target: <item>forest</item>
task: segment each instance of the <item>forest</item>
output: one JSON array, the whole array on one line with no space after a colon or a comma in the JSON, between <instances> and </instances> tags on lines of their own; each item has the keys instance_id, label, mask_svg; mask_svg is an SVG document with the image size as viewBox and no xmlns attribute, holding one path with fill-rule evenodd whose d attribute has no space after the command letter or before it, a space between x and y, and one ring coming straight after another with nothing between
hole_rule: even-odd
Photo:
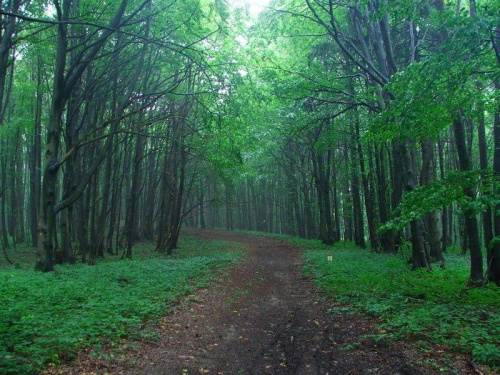
<instances>
[{"instance_id":1,"label":"forest","mask_svg":"<svg viewBox=\"0 0 500 375\"><path fill-rule=\"evenodd\" d=\"M356 258L346 254L346 268L356 270L365 259L402 259L405 269L423 281L462 264L468 271L457 280L464 290L478 289L499 297L500 269L500 0L271 0L257 10L249 1L221 0L0 0L0 212L1 280L9 280L11 269L34 281L65 270L76 280L94 267L107 267L144 257L182 262L182 230L221 229L238 233L264 232L316 241L323 252L341 247L363 249ZM221 265L237 263L241 256L239 249L232 256L215 253L214 258L197 264L209 273ZM500 364L500 352L493 346L485 357L490 364ZM56 360L53 353L40 355L37 370ZM213 247L187 236L187 247ZM0 351L9 358L22 352L8 345ZM0 332L8 332L13 324L10 318L0 321ZM498 299L483 304L497 314L500 308ZM196 279L198 266L185 265ZM313 263L324 255L308 253ZM9 293L6 281L0 288L5 297ZM33 371L33 367L16 367L18 372Z\"/></svg>"}]
</instances>

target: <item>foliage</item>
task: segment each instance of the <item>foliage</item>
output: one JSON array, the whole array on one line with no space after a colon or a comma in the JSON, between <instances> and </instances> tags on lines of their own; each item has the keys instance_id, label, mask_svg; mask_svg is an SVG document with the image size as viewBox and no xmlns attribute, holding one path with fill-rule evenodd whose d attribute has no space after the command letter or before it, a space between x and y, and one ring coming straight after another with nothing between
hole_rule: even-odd
<instances>
[{"instance_id":1,"label":"foliage","mask_svg":"<svg viewBox=\"0 0 500 375\"><path fill-rule=\"evenodd\" d=\"M498 288L489 285L481 289L464 289L463 282L469 272L466 258L451 254L446 257L447 268L436 269L431 273L424 271L411 271L405 259L390 255L370 253L353 247L347 248L339 244L329 251L333 256L333 262L328 262L324 249L318 249L315 242L300 241L308 249L304 254L306 262L305 271L313 276L316 284L330 296L336 299L382 319L380 330L388 331L383 338L398 339L410 337L427 342L443 344L454 350L472 354L473 360L500 367L500 292Z\"/></svg>"},{"instance_id":2,"label":"foliage","mask_svg":"<svg viewBox=\"0 0 500 375\"><path fill-rule=\"evenodd\" d=\"M386 110L372 120L370 126L371 136L380 140L409 137L415 139L437 138L440 131L449 127L459 111L472 116L471 109L478 100L487 101L492 92L480 88L490 85L490 81L477 73L487 67L493 72L497 63L484 56L490 48L488 37L490 27L485 20L475 21L467 17L456 17L449 15L446 24L448 30L448 38L442 43L437 54L423 54L419 60L412 63L394 75L386 88L394 97ZM432 28L440 24L440 19L435 15Z\"/></svg>"},{"instance_id":3,"label":"foliage","mask_svg":"<svg viewBox=\"0 0 500 375\"><path fill-rule=\"evenodd\" d=\"M378 227L380 232L385 232L389 230L401 230L412 221L423 218L426 213L441 209L444 206L457 202L461 203L463 207L467 206L478 212L484 211L484 207L488 206L495 207L498 203L498 199L493 195L489 194L492 185L498 189L498 182L493 173L475 170L468 172L454 172L442 179L434 181L425 186L420 186L411 192L406 194L403 201L393 213L393 219ZM481 199L471 201L464 192L464 189L469 189L471 188L478 189L482 194Z\"/></svg>"},{"instance_id":4,"label":"foliage","mask_svg":"<svg viewBox=\"0 0 500 375\"><path fill-rule=\"evenodd\" d=\"M208 242L189 238L182 241L178 254L169 258L162 256L116 262L107 261L93 267L83 265L58 267L57 272L44 274L33 271L14 269L1 269L0 274L0 374L34 373L49 363L57 363L74 357L77 350L85 346L99 346L105 338L112 341L129 336L140 329L145 319L152 319L166 313L179 297L191 293L194 288L202 287L215 276L216 271L236 261L241 255L232 244L220 241Z\"/></svg>"}]
</instances>

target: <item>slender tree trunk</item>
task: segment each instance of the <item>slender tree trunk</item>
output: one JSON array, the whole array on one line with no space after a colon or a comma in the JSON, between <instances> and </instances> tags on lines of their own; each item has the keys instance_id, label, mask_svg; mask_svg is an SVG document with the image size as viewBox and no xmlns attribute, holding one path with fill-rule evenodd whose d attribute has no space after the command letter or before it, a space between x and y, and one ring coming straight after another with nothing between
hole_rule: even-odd
<instances>
[{"instance_id":1,"label":"slender tree trunk","mask_svg":"<svg viewBox=\"0 0 500 375\"><path fill-rule=\"evenodd\" d=\"M360 136L359 119L359 115L356 110L354 125L354 132L351 125L351 131L353 134L353 143L356 149L359 163L362 185L363 186L365 207L368 224L368 230L370 238L371 251L379 251L379 239L376 231L377 225L373 193L369 186L369 178L367 174Z\"/></svg>"},{"instance_id":2,"label":"slender tree trunk","mask_svg":"<svg viewBox=\"0 0 500 375\"><path fill-rule=\"evenodd\" d=\"M132 248L136 240L137 232L136 234L137 203L140 193L140 186L142 173L141 170L144 148L144 137L141 135L137 135L135 145L134 154L135 154L133 166L132 179L132 184L129 197L127 216L125 228L126 232L126 251L125 256L128 258L132 258Z\"/></svg>"},{"instance_id":3,"label":"slender tree trunk","mask_svg":"<svg viewBox=\"0 0 500 375\"><path fill-rule=\"evenodd\" d=\"M324 199L328 199L328 205L330 201L330 191L332 191L333 211L333 215L332 220L331 229L333 241L335 242L340 240L340 220L338 192L337 173L335 161L335 151L331 151L332 159L331 161L329 156L327 163L332 165L331 168L331 172L332 188L331 190L327 184L328 194Z\"/></svg>"},{"instance_id":4,"label":"slender tree trunk","mask_svg":"<svg viewBox=\"0 0 500 375\"><path fill-rule=\"evenodd\" d=\"M30 225L32 244L33 248L38 246L38 222L40 207L41 183L41 140L42 136L41 132L42 118L42 101L43 97L42 90L42 61L40 55L37 58L37 70L36 77L37 83L36 96L35 119L32 150L30 160L31 160L30 167Z\"/></svg>"},{"instance_id":5,"label":"slender tree trunk","mask_svg":"<svg viewBox=\"0 0 500 375\"><path fill-rule=\"evenodd\" d=\"M187 152L184 148L180 151L181 155L180 167L179 186L177 192L175 202L172 213L171 220L170 235L167 241L166 248L167 255L171 255L173 251L177 246L179 238L179 233L181 228L182 220L181 215L182 205L184 194L186 174Z\"/></svg>"},{"instance_id":6,"label":"slender tree trunk","mask_svg":"<svg viewBox=\"0 0 500 375\"><path fill-rule=\"evenodd\" d=\"M358 147L354 134L352 140L353 141L350 147L350 154L352 163L351 168L352 190L353 199L353 203L355 238L355 242L359 247L364 248L366 247L365 239L364 224L363 213L361 199L361 194L360 185L358 164L359 164L358 156L355 151Z\"/></svg>"},{"instance_id":7,"label":"slender tree trunk","mask_svg":"<svg viewBox=\"0 0 500 375\"><path fill-rule=\"evenodd\" d=\"M13 157L11 157L7 168L9 176L10 196L10 211L8 216L9 218L9 224L8 226L10 236L15 249L17 240L17 231L19 224L19 220L18 216L19 208L17 205L18 199L18 187L16 183L17 181L16 175L17 173L16 169L17 159L19 157L18 142L18 138L20 134L20 130L18 128L10 142L12 142L11 149L13 149Z\"/></svg>"},{"instance_id":8,"label":"slender tree trunk","mask_svg":"<svg viewBox=\"0 0 500 375\"><path fill-rule=\"evenodd\" d=\"M497 97L495 109L493 129L494 149L493 168L495 180L498 182L500 179L500 101ZM488 273L489 279L493 281L496 285L500 286L500 242L496 241L490 249ZM494 233L497 238L500 237L500 215L494 215ZM494 83L497 91L500 91L500 81L496 79ZM497 28L497 41L500 42L500 29ZM496 209L498 212L500 209L500 205L497 204ZM497 191L497 197L500 192Z\"/></svg>"},{"instance_id":9,"label":"slender tree trunk","mask_svg":"<svg viewBox=\"0 0 500 375\"><path fill-rule=\"evenodd\" d=\"M449 210L447 206L442 206L441 223L442 229L441 242L442 246L441 251L442 253L446 252L447 248L451 245L451 241L450 237L451 231L451 227L449 224ZM438 151L439 163L440 177L442 180L445 176L445 168L444 159L443 142L441 138L442 137L438 137Z\"/></svg>"},{"instance_id":10,"label":"slender tree trunk","mask_svg":"<svg viewBox=\"0 0 500 375\"><path fill-rule=\"evenodd\" d=\"M15 136L14 141L15 154L12 160L12 185L15 191L12 195L11 210L12 208L12 221L16 223L11 226L11 230L14 244L19 243L25 243L25 230L24 225L25 221L24 212L24 185L23 178L25 174L24 171L24 164L22 156L23 155L22 148L22 137L20 129L18 129Z\"/></svg>"},{"instance_id":11,"label":"slender tree trunk","mask_svg":"<svg viewBox=\"0 0 500 375\"><path fill-rule=\"evenodd\" d=\"M300 185L303 199L304 203L304 217L305 233L306 231L305 237L310 239L315 237L316 235L313 222L312 205L309 190L309 185L306 174L306 156L303 154L299 156L300 158L300 173L301 181Z\"/></svg>"},{"instance_id":12,"label":"slender tree trunk","mask_svg":"<svg viewBox=\"0 0 500 375\"><path fill-rule=\"evenodd\" d=\"M412 248L412 268L415 269L423 268L430 270L431 268L428 253L425 247L424 240L424 230L422 220L413 220L410 224L410 228ZM415 187L415 173L416 169L415 156L415 151L413 143L409 141L409 145L405 147L401 146L401 154L403 157L403 166L406 170L405 189L406 191L411 192Z\"/></svg>"},{"instance_id":13,"label":"slender tree trunk","mask_svg":"<svg viewBox=\"0 0 500 375\"><path fill-rule=\"evenodd\" d=\"M376 167L378 194L380 222L385 224L389 219L389 211L390 207L387 195L389 190L387 181L386 164L384 145L375 146L375 165ZM389 230L381 235L380 241L384 252L391 253L396 252L396 234L393 230ZM395 200L396 191L395 188L392 196ZM402 183L399 177L399 173L398 178L399 183ZM392 206L394 207L395 203L393 200ZM394 146L393 144L393 156L394 154ZM397 182L393 182L394 187ZM396 175L393 171L392 176ZM399 154L397 157L400 158Z\"/></svg>"},{"instance_id":14,"label":"slender tree trunk","mask_svg":"<svg viewBox=\"0 0 500 375\"><path fill-rule=\"evenodd\" d=\"M2 245L3 249L9 249L10 247L8 235L6 216L6 208L7 186L7 166L6 157L7 153L3 152L3 158L0 154L0 214L0 228L2 236ZM0 147L5 146L5 141L0 143Z\"/></svg>"},{"instance_id":15,"label":"slender tree trunk","mask_svg":"<svg viewBox=\"0 0 500 375\"><path fill-rule=\"evenodd\" d=\"M353 198L354 191L351 195L351 186L349 179L347 175L352 175L351 169L353 168L354 161L351 161L351 166L346 166L346 176L343 180L342 209L342 213L344 224L344 233L343 237L344 241L354 241L354 221L356 221L356 211L353 207ZM345 162L349 161L348 152L348 146L347 142L344 142L343 147L343 158Z\"/></svg>"},{"instance_id":16,"label":"slender tree trunk","mask_svg":"<svg viewBox=\"0 0 500 375\"><path fill-rule=\"evenodd\" d=\"M442 252L438 227L439 220L438 211L432 211L434 212L427 213L424 219L425 221L426 230L429 247L430 259L444 263L444 258ZM433 144L430 140L427 140L422 143L422 165L420 177L420 185L425 186L427 185L436 178Z\"/></svg>"},{"instance_id":17,"label":"slender tree trunk","mask_svg":"<svg viewBox=\"0 0 500 375\"><path fill-rule=\"evenodd\" d=\"M232 203L232 195L228 186L225 186L225 191L226 211L226 229L230 231L234 230Z\"/></svg>"},{"instance_id":18,"label":"slender tree trunk","mask_svg":"<svg viewBox=\"0 0 500 375\"><path fill-rule=\"evenodd\" d=\"M200 209L199 213L200 217L200 226L202 229L206 229L205 210L205 203L204 184L203 182L200 188L199 201ZM248 217L248 210L244 208L244 217ZM250 226L245 224L245 228L249 228Z\"/></svg>"},{"instance_id":19,"label":"slender tree trunk","mask_svg":"<svg viewBox=\"0 0 500 375\"><path fill-rule=\"evenodd\" d=\"M333 223L329 195L329 171L325 171L325 167L323 157L322 155L318 155L314 150L311 153L313 164L316 188L318 196L318 205L320 217L320 238L323 243L330 245L334 243Z\"/></svg>"},{"instance_id":20,"label":"slender tree trunk","mask_svg":"<svg viewBox=\"0 0 500 375\"><path fill-rule=\"evenodd\" d=\"M476 285L482 281L483 277L483 261L476 215L473 209L469 206L464 206L465 229L469 243L471 266L469 284ZM460 115L453 121L453 127L457 152L459 160L459 166L461 171L466 172L471 170L471 163L469 154L467 150L465 132L465 128ZM474 190L470 187L464 188L464 194L472 201L476 200Z\"/></svg>"},{"instance_id":21,"label":"slender tree trunk","mask_svg":"<svg viewBox=\"0 0 500 375\"><path fill-rule=\"evenodd\" d=\"M487 144L486 137L484 109L482 104L478 104L479 108L480 116L477 129L478 131L478 140L480 163L480 169L485 173L487 173L488 165ZM485 246L487 250L487 265L490 265L491 261L491 249L493 237L493 226L492 211L490 206L487 206L485 211L482 215L483 233L483 237ZM472 12L472 1L471 3L471 14ZM485 194L489 195L488 193Z\"/></svg>"}]
</instances>

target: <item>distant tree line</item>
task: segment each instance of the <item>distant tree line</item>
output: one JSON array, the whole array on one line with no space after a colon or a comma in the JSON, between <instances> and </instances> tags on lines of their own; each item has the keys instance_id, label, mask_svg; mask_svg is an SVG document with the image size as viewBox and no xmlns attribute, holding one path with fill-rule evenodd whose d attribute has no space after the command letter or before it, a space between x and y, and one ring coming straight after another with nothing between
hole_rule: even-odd
<instances>
[{"instance_id":1,"label":"distant tree line","mask_svg":"<svg viewBox=\"0 0 500 375\"><path fill-rule=\"evenodd\" d=\"M411 266L430 270L434 262L444 263L443 253L455 245L471 255L470 285L475 286L490 280L500 285L500 220L499 211L500 137L500 3L496 0L476 4L475 0L370 1L275 0L253 21L244 9L235 9L223 0L196 0L182 1L120 0L109 2L66 0L15 0L0 3L0 239L6 261L19 243L39 247L38 269L53 270L56 263L80 261L94 263L109 252L131 257L136 241L155 240L158 251L170 254L177 245L181 225L259 230L320 239L327 244L348 240L377 252L393 253L411 247Z\"/></svg>"},{"instance_id":2,"label":"distant tree line","mask_svg":"<svg viewBox=\"0 0 500 375\"><path fill-rule=\"evenodd\" d=\"M338 241L354 241L357 245L381 252L394 253L406 244L411 244L413 268L431 269L433 262L444 262L443 254L451 246L460 246L464 254L469 252L471 262L470 285L482 285L485 275L500 286L500 218L498 211L500 160L500 33L499 2L494 0L483 3L435 0L391 2L384 0L355 1L311 0L277 1L261 15L257 24L252 27L247 54L253 59L254 111L267 111L256 130L255 141L268 150L266 162L250 152L247 158L256 172L226 186L228 191L223 213L212 214L212 225L285 233L320 239L328 245Z\"/></svg>"}]
</instances>

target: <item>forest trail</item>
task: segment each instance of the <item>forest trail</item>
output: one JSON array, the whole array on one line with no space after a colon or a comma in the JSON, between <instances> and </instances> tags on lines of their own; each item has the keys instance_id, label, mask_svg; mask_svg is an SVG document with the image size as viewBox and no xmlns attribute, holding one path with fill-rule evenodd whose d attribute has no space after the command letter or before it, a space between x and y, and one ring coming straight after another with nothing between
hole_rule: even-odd
<instances>
[{"instance_id":1,"label":"forest trail","mask_svg":"<svg viewBox=\"0 0 500 375\"><path fill-rule=\"evenodd\" d=\"M316 290L311 281L303 275L300 251L282 241L266 237L257 237L217 231L190 231L207 239L219 239L239 242L245 245L247 252L245 260L215 284L190 296L174 313L162 319L155 331L160 335L159 341L138 343L121 357L108 360L86 358L77 362L74 366L63 369L62 373L82 373L92 369L93 373L128 374L300 374L427 374L432 373L411 363L404 348L393 346L378 346L369 340L362 340L361 335L373 332L374 323L365 317L354 315L333 315L329 313L327 303ZM347 350L346 345L355 345Z\"/></svg>"}]
</instances>

